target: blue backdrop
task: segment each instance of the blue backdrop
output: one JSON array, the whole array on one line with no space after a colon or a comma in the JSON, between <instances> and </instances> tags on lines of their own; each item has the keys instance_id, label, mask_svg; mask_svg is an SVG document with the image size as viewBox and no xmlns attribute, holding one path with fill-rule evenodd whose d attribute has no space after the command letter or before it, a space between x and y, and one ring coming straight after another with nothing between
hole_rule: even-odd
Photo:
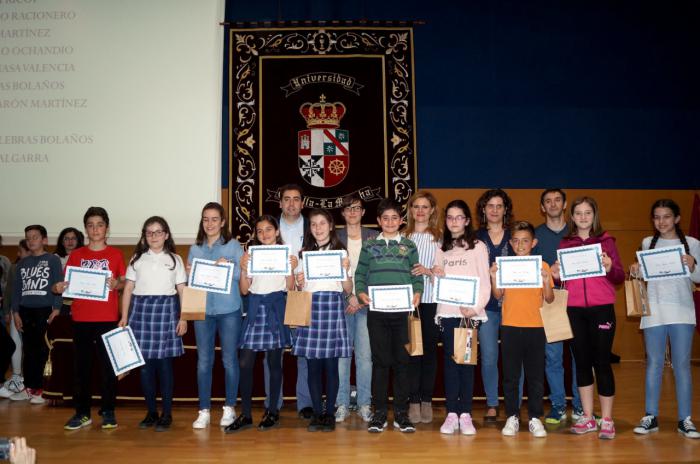
<instances>
[{"instance_id":1,"label":"blue backdrop","mask_svg":"<svg viewBox=\"0 0 700 464\"><path fill-rule=\"evenodd\" d=\"M553 186L576 188L700 189L700 12L700 2L692 0L656 1L626 0L609 1L403 0L226 0L226 21L326 20L342 19L423 20L426 24L414 28L416 72L419 186L438 188L537 188ZM224 172L221 178L225 188L228 181L228 88L224 78Z\"/></svg>"}]
</instances>

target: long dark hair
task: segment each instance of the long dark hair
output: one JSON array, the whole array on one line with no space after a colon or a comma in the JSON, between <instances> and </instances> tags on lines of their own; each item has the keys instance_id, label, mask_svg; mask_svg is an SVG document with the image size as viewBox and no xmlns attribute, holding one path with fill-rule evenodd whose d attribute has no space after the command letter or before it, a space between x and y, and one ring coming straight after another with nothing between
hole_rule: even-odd
<instances>
[{"instance_id":1,"label":"long dark hair","mask_svg":"<svg viewBox=\"0 0 700 464\"><path fill-rule=\"evenodd\" d=\"M590 233L590 237L598 237L604 233L600 220L599 213L599 209L596 201L592 197L584 196L575 199L570 208L570 214L568 220L568 234L565 238L572 238L578 235L578 230L573 218L575 208L581 204L586 203L590 205L593 211L593 222Z\"/></svg>"},{"instance_id":2,"label":"long dark hair","mask_svg":"<svg viewBox=\"0 0 700 464\"><path fill-rule=\"evenodd\" d=\"M72 227L68 227L63 229L60 233L57 240L57 245L55 249L54 254L60 257L64 257L68 255L63 242L65 235L72 232L76 235L77 241L75 249L79 248L84 246L84 234L76 228Z\"/></svg>"},{"instance_id":3,"label":"long dark hair","mask_svg":"<svg viewBox=\"0 0 700 464\"><path fill-rule=\"evenodd\" d=\"M334 221L332 216L326 209L313 209L308 215L308 219L310 223L312 217L317 216L323 216L328 222L330 226L330 231L328 247L329 250L346 250L346 248L338 238L335 229ZM320 249L311 231L311 227L309 227L304 236L301 251L316 251Z\"/></svg>"},{"instance_id":4,"label":"long dark hair","mask_svg":"<svg viewBox=\"0 0 700 464\"><path fill-rule=\"evenodd\" d=\"M504 207L503 226L504 230L508 230L511 226L511 222L513 217L513 208L512 201L506 192L501 189L491 189L484 192L478 200L476 205L477 213L479 220L479 226L482 228L487 228L488 224L484 210L488 201L495 197L498 197L502 199Z\"/></svg>"},{"instance_id":5,"label":"long dark hair","mask_svg":"<svg viewBox=\"0 0 700 464\"><path fill-rule=\"evenodd\" d=\"M465 248L468 250L474 248L477 241L475 232L473 226L471 212L467 204L461 199L450 201L445 208L444 212L445 222L447 215L447 211L451 208L457 208L462 210L464 215L468 219L468 223L465 226L465 233L458 237L453 238L448 228L446 222L443 232L442 247L442 251L446 252L456 247Z\"/></svg>"},{"instance_id":6,"label":"long dark hair","mask_svg":"<svg viewBox=\"0 0 700 464\"><path fill-rule=\"evenodd\" d=\"M279 224L278 219L271 215L265 214L259 217L254 221L253 226L253 236L251 241L251 245L262 245L257 236L257 225L263 222L268 222L273 226L276 231L279 231ZM277 236L276 244L284 244L280 233Z\"/></svg>"},{"instance_id":7,"label":"long dark hair","mask_svg":"<svg viewBox=\"0 0 700 464\"><path fill-rule=\"evenodd\" d=\"M212 209L218 212L224 225L221 230L221 236L224 244L228 243L232 239L232 235L230 229L226 212L222 205L216 202L209 202L202 208L202 216L204 211ZM195 244L199 246L203 245L206 240L206 234L204 230L202 217L201 216L197 236L195 242Z\"/></svg>"},{"instance_id":8,"label":"long dark hair","mask_svg":"<svg viewBox=\"0 0 700 464\"><path fill-rule=\"evenodd\" d=\"M176 260L175 256L176 252L175 244L171 234L169 226L166 220L159 216L152 216L145 221L143 225L140 239L135 248L134 254L130 262L131 267L139 260L141 256L149 250L149 248L146 237L147 227L153 224L159 224L164 232L167 234L167 238L164 243L164 249L169 255L174 263L170 270L174 270L176 265Z\"/></svg>"},{"instance_id":9,"label":"long dark hair","mask_svg":"<svg viewBox=\"0 0 700 464\"><path fill-rule=\"evenodd\" d=\"M650 216L653 222L655 208L669 208L672 212L675 219L680 215L680 208L676 202L670 199L660 199L653 204L651 208ZM687 255L690 254L689 246L686 239L685 235L682 230L679 223L675 223L675 231L684 247ZM650 249L655 248L657 242L660 237L660 232L654 227L655 232L650 245Z\"/></svg>"}]
</instances>

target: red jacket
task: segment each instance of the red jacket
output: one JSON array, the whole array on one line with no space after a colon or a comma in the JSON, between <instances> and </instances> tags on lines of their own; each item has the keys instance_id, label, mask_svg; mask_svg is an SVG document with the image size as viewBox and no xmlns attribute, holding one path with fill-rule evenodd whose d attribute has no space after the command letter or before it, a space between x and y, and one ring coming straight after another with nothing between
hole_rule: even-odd
<instances>
[{"instance_id":1,"label":"red jacket","mask_svg":"<svg viewBox=\"0 0 700 464\"><path fill-rule=\"evenodd\" d=\"M615 243L615 239L606 232L596 237L592 236L584 240L577 236L562 239L559 245L559 249L563 249L600 243L602 249L612 260L611 270L604 276L583 278L566 281L565 287L568 291L568 306L579 307L589 307L610 304L614 304L616 298L614 285L622 284L625 279L625 273Z\"/></svg>"}]
</instances>

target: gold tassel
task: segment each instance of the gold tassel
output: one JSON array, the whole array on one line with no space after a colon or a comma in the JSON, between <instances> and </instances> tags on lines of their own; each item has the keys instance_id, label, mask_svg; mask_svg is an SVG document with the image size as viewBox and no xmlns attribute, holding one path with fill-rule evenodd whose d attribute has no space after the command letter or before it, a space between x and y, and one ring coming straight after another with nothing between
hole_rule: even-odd
<instances>
[{"instance_id":1,"label":"gold tassel","mask_svg":"<svg viewBox=\"0 0 700 464\"><path fill-rule=\"evenodd\" d=\"M51 355L53 348L53 344L48 338L48 336L46 332L45 335L45 341L49 349L48 357L46 363L44 367L43 373L44 377L50 378L52 375L52 368Z\"/></svg>"}]
</instances>

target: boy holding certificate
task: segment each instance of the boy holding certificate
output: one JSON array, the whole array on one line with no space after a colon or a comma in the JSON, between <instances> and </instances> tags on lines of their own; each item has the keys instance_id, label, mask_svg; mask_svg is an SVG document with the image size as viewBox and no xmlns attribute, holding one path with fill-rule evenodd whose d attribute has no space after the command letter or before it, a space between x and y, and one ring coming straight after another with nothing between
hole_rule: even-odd
<instances>
[{"instance_id":1,"label":"boy holding certificate","mask_svg":"<svg viewBox=\"0 0 700 464\"><path fill-rule=\"evenodd\" d=\"M503 388L507 419L506 424L502 431L503 436L515 436L519 429L519 380L523 367L528 386L528 398L529 430L535 437L544 437L548 434L539 418L543 415L544 367L546 338L540 313L543 301L550 303L554 300L553 285L549 267L546 262L542 262L542 286L538 288L497 288L498 266L494 263L491 268L492 293L495 298L503 299L503 308L501 334L501 341L503 368ZM529 222L518 222L512 227L510 243L517 256L529 256L537 241L534 228Z\"/></svg>"},{"instance_id":2,"label":"boy holding certificate","mask_svg":"<svg viewBox=\"0 0 700 464\"><path fill-rule=\"evenodd\" d=\"M118 291L124 287L125 264L122 252L118 249L107 245L106 240L109 229L109 217L105 209L100 207L89 207L83 218L89 245L73 250L65 266L111 271L111 276L106 282L109 292L107 301L78 298L74 299L72 309L75 355L75 390L74 395L75 413L63 427L67 430L75 430L89 426L92 422L90 417L93 346L97 347L101 376L101 403L102 429L112 429L118 427L114 411L116 396L116 378L102 339L102 335L116 328L119 318ZM54 292L62 293L68 288L69 282L65 281L54 285Z\"/></svg>"},{"instance_id":3,"label":"boy holding certificate","mask_svg":"<svg viewBox=\"0 0 700 464\"><path fill-rule=\"evenodd\" d=\"M368 432L383 432L387 425L387 395L390 369L394 370L393 388L394 398L394 427L403 432L415 432L415 425L408 419L407 408L409 391L408 375L409 355L404 346L408 341L408 312L385 312L369 311L367 322L373 363L372 384L372 394L375 407L375 411L368 428ZM376 238L368 240L363 244L355 275L355 292L363 304L371 304L367 286L384 285L400 285L411 284L414 292L412 302L414 307L419 304L423 286L423 276L415 276L410 272L418 262L418 253L414 243L398 233L401 222L401 206L392 199L384 199L377 206L377 220L383 232Z\"/></svg>"},{"instance_id":4,"label":"boy holding certificate","mask_svg":"<svg viewBox=\"0 0 700 464\"><path fill-rule=\"evenodd\" d=\"M60 261L55 255L46 252L47 238L47 231L42 225L31 225L25 228L25 236L30 253L17 264L13 285L13 295L11 305L16 329L22 334L24 361L24 389L12 394L9 398L14 401L28 400L33 404L43 404L43 371L49 352L44 339L48 326L58 314L62 303L61 297L53 294L50 288L60 280L62 275Z\"/></svg>"}]
</instances>

